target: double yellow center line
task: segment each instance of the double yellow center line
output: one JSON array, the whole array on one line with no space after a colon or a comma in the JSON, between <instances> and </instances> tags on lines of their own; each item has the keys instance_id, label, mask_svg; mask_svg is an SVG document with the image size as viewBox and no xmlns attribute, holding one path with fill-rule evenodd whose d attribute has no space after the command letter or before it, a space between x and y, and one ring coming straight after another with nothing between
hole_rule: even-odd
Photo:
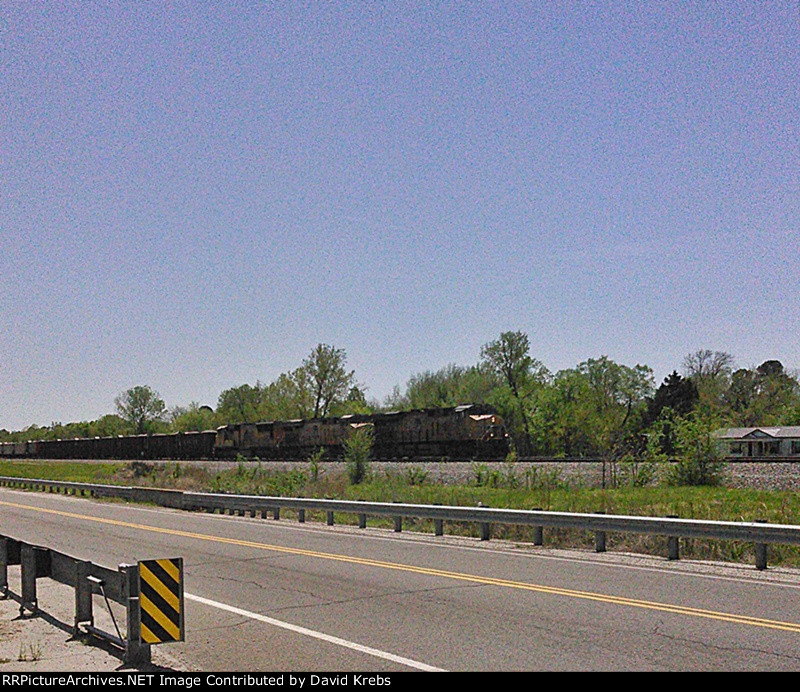
<instances>
[{"instance_id":1,"label":"double yellow center line","mask_svg":"<svg viewBox=\"0 0 800 692\"><path fill-rule=\"evenodd\" d=\"M470 583L503 587L564 597L638 608L765 628L800 633L800 623L793 623L677 605L536 584L384 561L275 545L239 539L229 538L91 516L1 501L1 505L93 522L180 537L233 545L267 551L315 558L455 580Z\"/></svg>"}]
</instances>

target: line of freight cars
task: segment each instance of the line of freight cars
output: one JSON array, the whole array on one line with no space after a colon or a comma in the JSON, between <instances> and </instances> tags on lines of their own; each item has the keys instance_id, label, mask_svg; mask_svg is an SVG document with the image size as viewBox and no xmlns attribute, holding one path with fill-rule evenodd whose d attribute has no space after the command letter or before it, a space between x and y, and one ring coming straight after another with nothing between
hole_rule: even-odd
<instances>
[{"instance_id":1,"label":"line of freight cars","mask_svg":"<svg viewBox=\"0 0 800 692\"><path fill-rule=\"evenodd\" d=\"M496 411L489 406L470 404L451 408L424 409L402 412L228 425L209 431L166 434L47 440L0 443L0 458L144 459L234 459L240 457L265 459L304 459L324 447L326 459L342 458L346 438L357 428L370 427L373 433L372 456L379 459L448 457L454 459L503 458L509 451L508 436Z\"/></svg>"}]
</instances>

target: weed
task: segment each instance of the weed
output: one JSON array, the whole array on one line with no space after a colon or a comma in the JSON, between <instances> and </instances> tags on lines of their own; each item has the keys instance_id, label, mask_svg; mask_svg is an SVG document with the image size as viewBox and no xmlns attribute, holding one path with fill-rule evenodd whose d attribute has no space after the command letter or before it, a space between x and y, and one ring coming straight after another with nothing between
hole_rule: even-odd
<instances>
[{"instance_id":1,"label":"weed","mask_svg":"<svg viewBox=\"0 0 800 692\"><path fill-rule=\"evenodd\" d=\"M35 642L27 644L27 651L25 643L21 643L17 661L22 662L37 661L41 659L42 655L42 646L40 642Z\"/></svg>"},{"instance_id":2,"label":"weed","mask_svg":"<svg viewBox=\"0 0 800 692\"><path fill-rule=\"evenodd\" d=\"M406 469L405 476L408 486L421 485L425 484L429 475L427 471L418 467L413 466Z\"/></svg>"},{"instance_id":3,"label":"weed","mask_svg":"<svg viewBox=\"0 0 800 692\"><path fill-rule=\"evenodd\" d=\"M322 472L321 465L322 460L324 459L325 451L324 447L322 447L310 455L308 459L310 475L312 483L317 483Z\"/></svg>"},{"instance_id":4,"label":"weed","mask_svg":"<svg viewBox=\"0 0 800 692\"><path fill-rule=\"evenodd\" d=\"M357 485L365 481L369 474L369 463L374 436L372 427L364 426L353 430L344 444L344 458L351 484Z\"/></svg>"}]
</instances>

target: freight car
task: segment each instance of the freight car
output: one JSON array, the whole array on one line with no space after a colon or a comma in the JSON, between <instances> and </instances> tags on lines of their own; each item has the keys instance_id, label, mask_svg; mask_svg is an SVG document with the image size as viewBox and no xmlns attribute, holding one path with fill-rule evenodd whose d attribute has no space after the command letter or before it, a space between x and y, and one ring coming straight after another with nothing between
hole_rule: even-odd
<instances>
[{"instance_id":1,"label":"freight car","mask_svg":"<svg viewBox=\"0 0 800 692\"><path fill-rule=\"evenodd\" d=\"M373 456L380 459L449 457L454 459L503 458L509 451L508 436L496 411L489 406L471 404L449 408L438 408L389 413L227 425L214 430L199 432L0 443L0 458L149 459L233 459L239 457L267 459L304 459L323 447L327 458L334 459L343 457L345 441L355 428L368 427L373 431Z\"/></svg>"},{"instance_id":2,"label":"freight car","mask_svg":"<svg viewBox=\"0 0 800 692\"><path fill-rule=\"evenodd\" d=\"M90 459L210 459L214 457L214 450L216 431L212 431L165 434L44 440L10 443L0 443L0 458Z\"/></svg>"}]
</instances>

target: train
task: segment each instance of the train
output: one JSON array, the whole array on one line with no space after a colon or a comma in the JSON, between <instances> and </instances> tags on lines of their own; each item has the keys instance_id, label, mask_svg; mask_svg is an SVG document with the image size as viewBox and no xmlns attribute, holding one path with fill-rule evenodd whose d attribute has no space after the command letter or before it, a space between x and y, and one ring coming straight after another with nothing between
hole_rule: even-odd
<instances>
[{"instance_id":1,"label":"train","mask_svg":"<svg viewBox=\"0 0 800 692\"><path fill-rule=\"evenodd\" d=\"M371 414L356 414L341 416L225 425L213 430L179 433L11 442L0 442L0 458L95 459L222 459L304 460L322 448L325 459L340 459L344 456L345 442L355 429L366 428L372 432L372 457L376 459L396 459L447 458L455 460L503 458L509 451L509 439L501 418L490 405L466 404L447 408L434 408Z\"/></svg>"}]
</instances>

